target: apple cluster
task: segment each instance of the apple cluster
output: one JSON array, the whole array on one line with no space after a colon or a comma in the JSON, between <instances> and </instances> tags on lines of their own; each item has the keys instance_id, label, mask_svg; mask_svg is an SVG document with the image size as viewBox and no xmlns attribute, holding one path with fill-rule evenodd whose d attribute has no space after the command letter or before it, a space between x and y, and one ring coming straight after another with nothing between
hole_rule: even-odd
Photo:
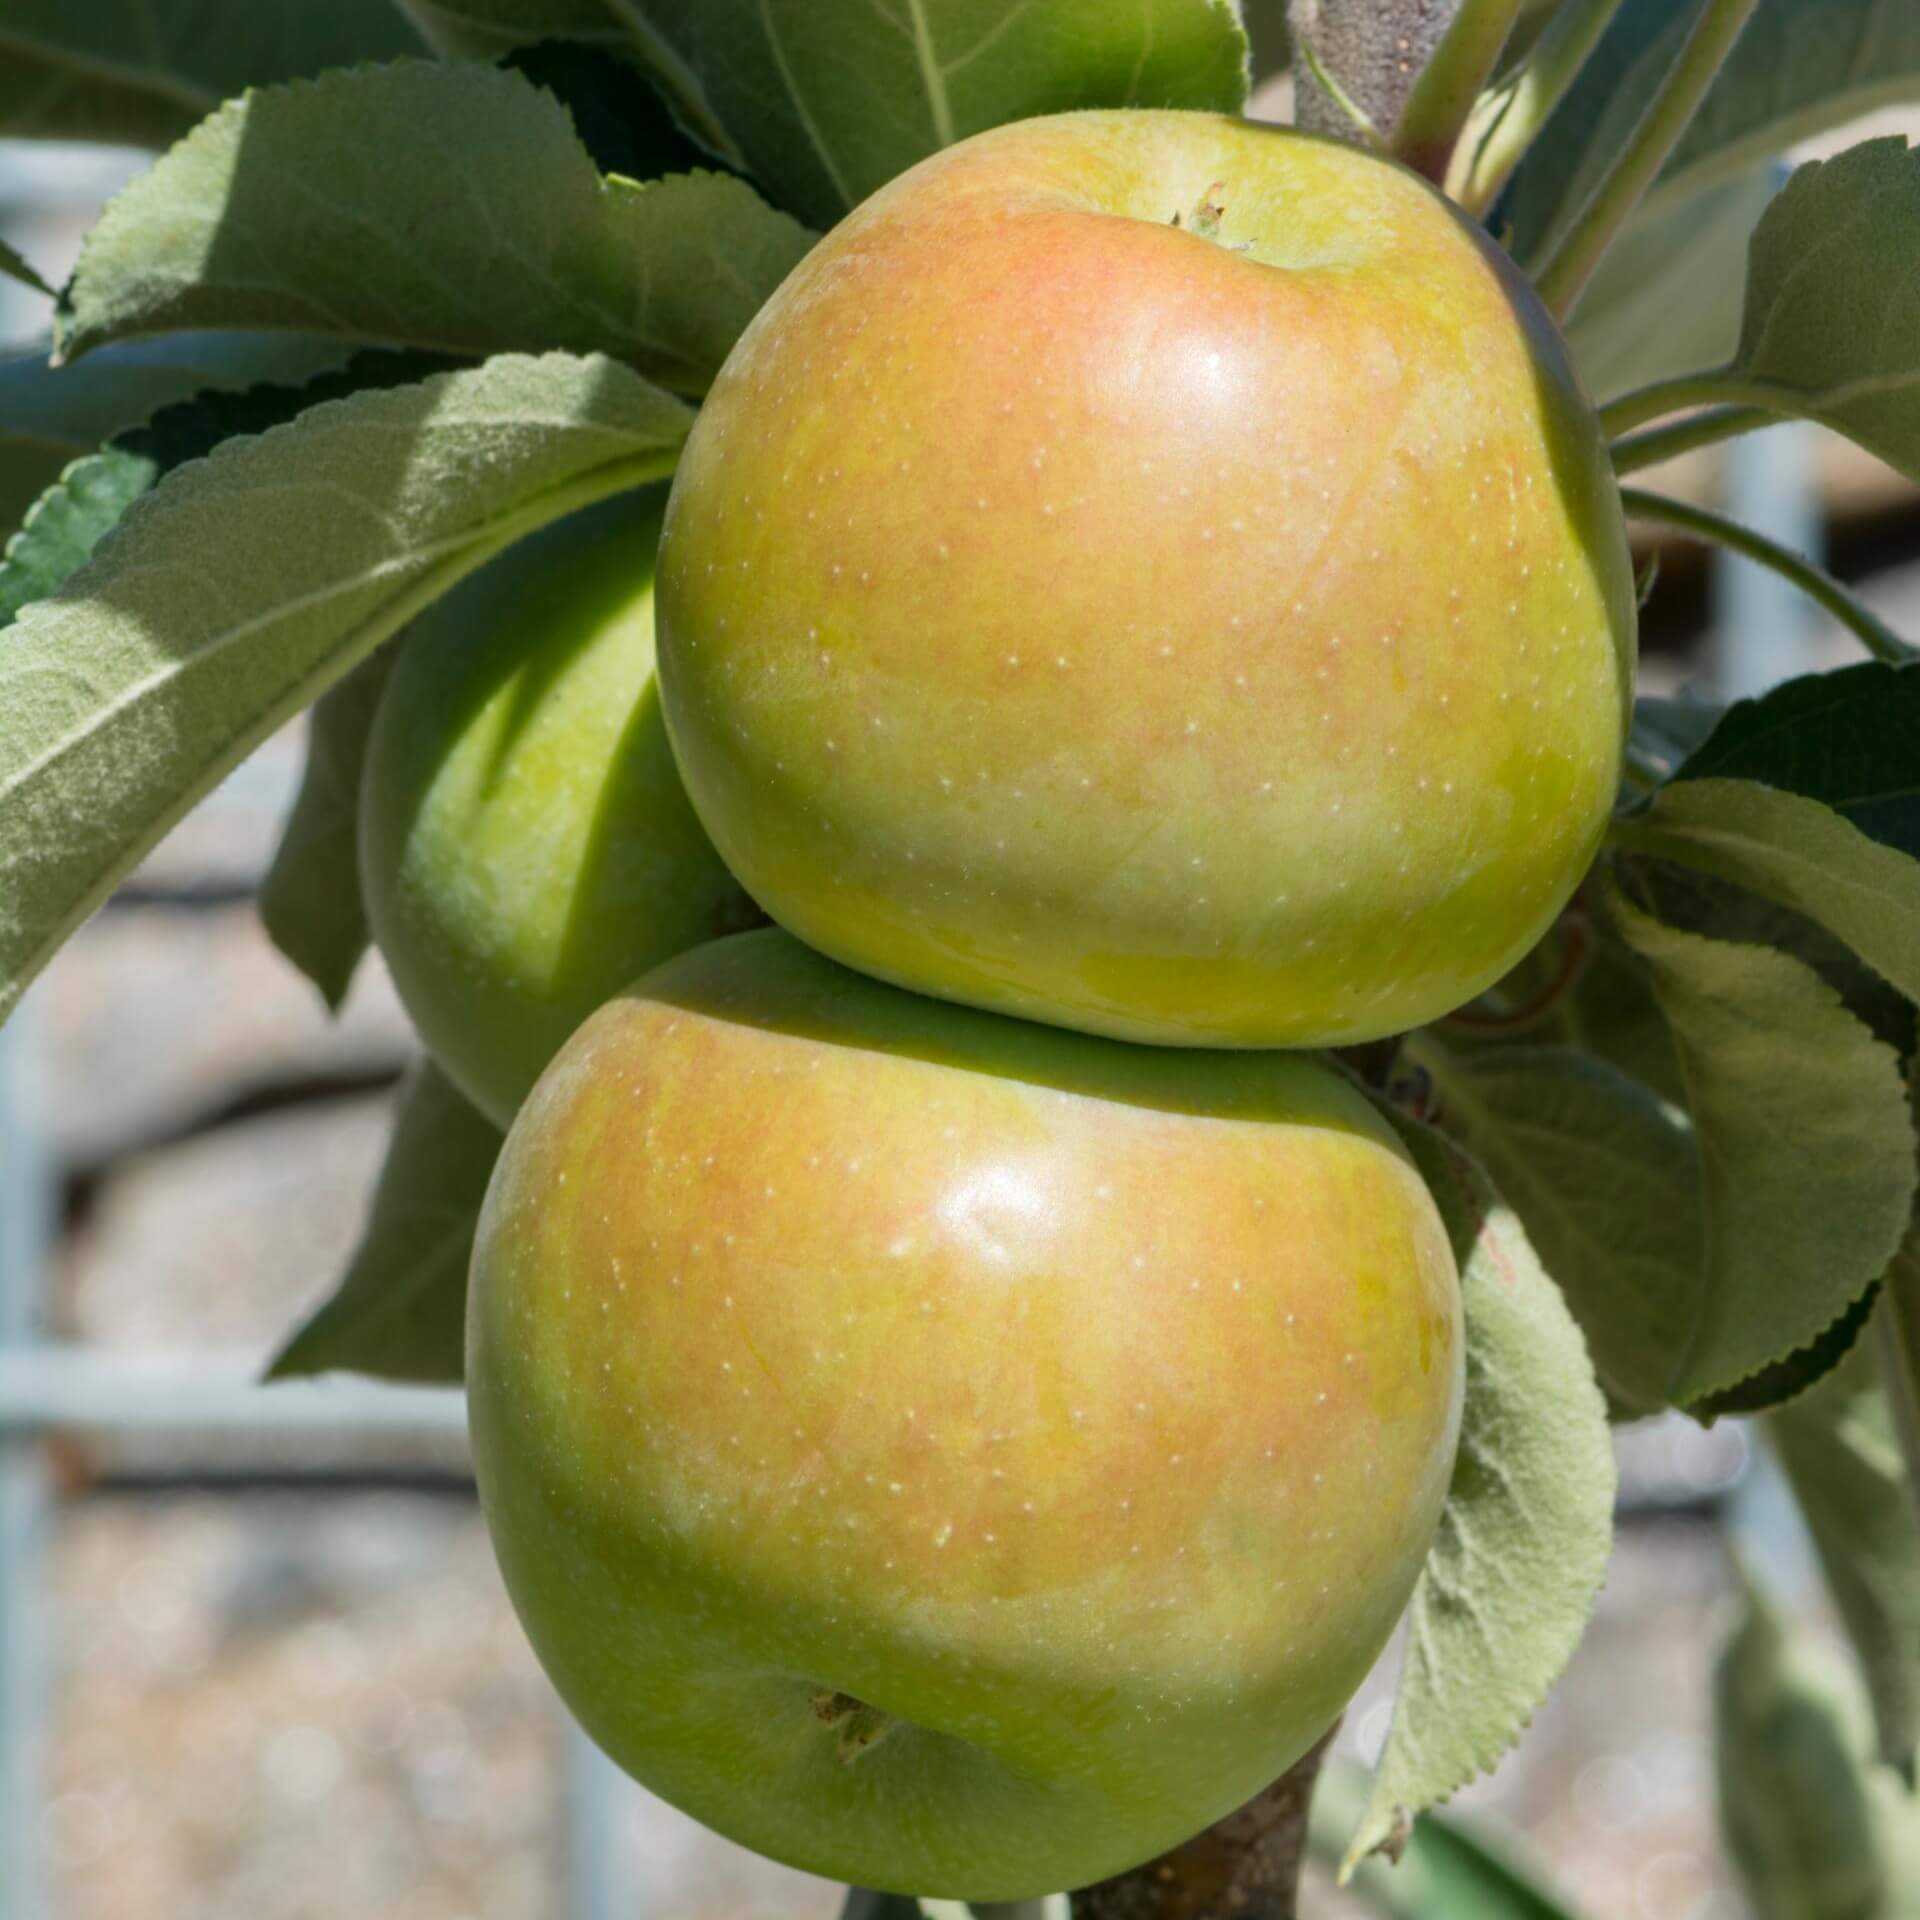
<instances>
[{"instance_id":1,"label":"apple cluster","mask_svg":"<svg viewBox=\"0 0 1920 1920\"><path fill-rule=\"evenodd\" d=\"M1591 861L1615 790L1631 688L1633 581L1605 450L1549 318L1495 245L1409 172L1345 146L1210 115L1133 111L1028 120L953 146L883 189L815 247L747 330L702 408L668 498L632 495L524 541L415 624L383 698L362 790L362 865L371 925L428 1046L508 1137L482 1214L469 1293L468 1383L479 1486L508 1588L546 1668L591 1735L650 1788L749 1846L818 1873L898 1892L1005 1900L1090 1883L1174 1845L1260 1790L1324 1732L1387 1641L1438 1523L1461 1413L1463 1330L1448 1236L1395 1131L1320 1050L1406 1031L1482 992L1548 928Z\"/></svg>"}]
</instances>

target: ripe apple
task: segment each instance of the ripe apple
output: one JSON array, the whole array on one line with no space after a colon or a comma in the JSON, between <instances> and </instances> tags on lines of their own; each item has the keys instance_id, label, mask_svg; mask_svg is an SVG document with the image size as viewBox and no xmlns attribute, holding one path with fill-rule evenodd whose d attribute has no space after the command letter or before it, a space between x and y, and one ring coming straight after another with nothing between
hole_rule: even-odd
<instances>
[{"instance_id":1,"label":"ripe apple","mask_svg":"<svg viewBox=\"0 0 1920 1920\"><path fill-rule=\"evenodd\" d=\"M1592 859L1614 796L1631 693L1635 598L1617 493L1600 435L1549 317L1500 249L1415 175L1348 146L1203 113L1083 112L1003 126L931 157L869 199L801 262L743 335L701 412L675 480L662 550L660 670L668 723L694 803L727 862L776 921L845 963L922 991L1138 1041L1294 1047L1376 1038L1444 1013L1498 979L1547 928Z\"/></svg>"},{"instance_id":2,"label":"ripe apple","mask_svg":"<svg viewBox=\"0 0 1920 1920\"><path fill-rule=\"evenodd\" d=\"M588 1020L541 1078L511 1130L482 1213L469 1296L467 1380L480 1491L510 1594L548 1673L593 1737L647 1786L737 1840L802 1868L882 1889L1005 1900L1094 1881L1179 1842L1261 1789L1324 1731L1382 1648L1426 1553L1449 1477L1462 1395L1460 1304L1449 1244L1430 1197L1392 1134L1350 1084L1303 1055L1137 1048L935 1002L872 982L768 928L672 960Z\"/></svg>"},{"instance_id":3,"label":"ripe apple","mask_svg":"<svg viewBox=\"0 0 1920 1920\"><path fill-rule=\"evenodd\" d=\"M362 781L361 876L372 931L421 1036L453 1081L503 1127L547 1061L586 1014L661 958L762 919L713 850L684 794L665 733L653 673L653 572L664 487L583 511L518 543L435 605L408 633L377 714Z\"/></svg>"}]
</instances>

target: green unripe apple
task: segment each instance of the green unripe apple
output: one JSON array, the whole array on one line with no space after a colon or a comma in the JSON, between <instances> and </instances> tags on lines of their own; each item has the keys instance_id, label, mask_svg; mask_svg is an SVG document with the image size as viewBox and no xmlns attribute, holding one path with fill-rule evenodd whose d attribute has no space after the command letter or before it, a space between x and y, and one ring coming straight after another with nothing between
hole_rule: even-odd
<instances>
[{"instance_id":1,"label":"green unripe apple","mask_svg":"<svg viewBox=\"0 0 1920 1920\"><path fill-rule=\"evenodd\" d=\"M1349 146L1207 114L1079 113L1000 127L928 159L869 199L802 261L740 339L699 416L675 481L661 557L661 676L668 721L695 806L731 867L770 915L830 956L918 990L1139 1041L1299 1047L1380 1037L1442 1014L1498 979L1545 930L1591 862L1614 796L1631 693L1635 598L1618 496L1600 435L1548 315L1500 249L1414 174Z\"/></svg>"},{"instance_id":2,"label":"green unripe apple","mask_svg":"<svg viewBox=\"0 0 1920 1920\"><path fill-rule=\"evenodd\" d=\"M923 999L849 972L772 929L720 941L668 963L589 1019L542 1077L511 1130L483 1209L470 1285L466 1382L480 1492L509 1591L547 1671L593 1737L644 1784L736 1840L805 1869L886 1890L1003 1900L1093 1881L1179 1842L1260 1790L1325 1730L1377 1656L1410 1593L1447 1488L1463 1392L1458 1279L1435 1205L1391 1132L1350 1084L1304 1055L1137 1048Z\"/></svg>"},{"instance_id":3,"label":"green unripe apple","mask_svg":"<svg viewBox=\"0 0 1920 1920\"><path fill-rule=\"evenodd\" d=\"M518 543L440 600L409 630L377 714L364 769L360 813L362 885L372 932L424 1042L462 1091L503 1127L545 1064L585 1015L658 960L762 918L720 861L687 800L666 739L654 676L653 571L664 488L587 509Z\"/></svg>"}]
</instances>

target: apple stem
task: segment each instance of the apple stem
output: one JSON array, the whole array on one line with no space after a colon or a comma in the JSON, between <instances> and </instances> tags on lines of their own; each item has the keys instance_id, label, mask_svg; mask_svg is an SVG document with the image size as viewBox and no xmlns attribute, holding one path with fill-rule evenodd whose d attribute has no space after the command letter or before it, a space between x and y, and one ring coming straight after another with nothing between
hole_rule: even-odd
<instances>
[{"instance_id":1,"label":"apple stem","mask_svg":"<svg viewBox=\"0 0 1920 1920\"><path fill-rule=\"evenodd\" d=\"M1598 185L1554 243L1551 252L1533 275L1536 289L1551 312L1564 322L1597 266L1671 155L1755 10L1759 0L1706 0L1667 74Z\"/></svg>"},{"instance_id":2,"label":"apple stem","mask_svg":"<svg viewBox=\"0 0 1920 1920\"><path fill-rule=\"evenodd\" d=\"M1435 184L1444 186L1457 148L1514 27L1523 0L1459 0L1449 28L1416 79L1395 127L1392 144L1395 155Z\"/></svg>"},{"instance_id":3,"label":"apple stem","mask_svg":"<svg viewBox=\"0 0 1920 1920\"><path fill-rule=\"evenodd\" d=\"M1488 212L1574 82L1623 4L1623 0L1564 0L1547 21L1534 45L1500 85L1483 95L1473 109L1448 173L1447 190L1465 210L1479 218Z\"/></svg>"},{"instance_id":4,"label":"apple stem","mask_svg":"<svg viewBox=\"0 0 1920 1920\"><path fill-rule=\"evenodd\" d=\"M1698 540L1718 544L1779 574L1854 636L1872 658L1891 665L1908 665L1916 659L1916 649L1828 572L1811 561L1737 521L1678 499L1633 488L1622 488L1621 499L1626 518L1667 525Z\"/></svg>"},{"instance_id":5,"label":"apple stem","mask_svg":"<svg viewBox=\"0 0 1920 1920\"><path fill-rule=\"evenodd\" d=\"M1309 1808L1321 1764L1338 1722L1305 1756L1263 1792L1189 1842L1128 1873L1073 1894L1072 1920L1229 1920L1296 1920L1299 1878L1306 1851Z\"/></svg>"},{"instance_id":6,"label":"apple stem","mask_svg":"<svg viewBox=\"0 0 1920 1920\"><path fill-rule=\"evenodd\" d=\"M1728 404L1692 413L1680 420L1613 439L1609 450L1617 477L1622 478L1699 448L1779 423L1780 415L1766 408Z\"/></svg>"}]
</instances>

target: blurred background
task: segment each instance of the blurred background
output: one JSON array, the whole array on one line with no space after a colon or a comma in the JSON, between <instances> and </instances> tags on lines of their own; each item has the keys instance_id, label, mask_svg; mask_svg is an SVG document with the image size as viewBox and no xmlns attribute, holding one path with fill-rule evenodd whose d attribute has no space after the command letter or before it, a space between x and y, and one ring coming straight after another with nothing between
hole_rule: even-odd
<instances>
[{"instance_id":1,"label":"blurred background","mask_svg":"<svg viewBox=\"0 0 1920 1920\"><path fill-rule=\"evenodd\" d=\"M167 841L53 965L0 1040L0 1906L4 1920L362 1920L831 1920L841 1890L754 1860L629 1786L570 1732L507 1608L471 1492L457 1398L330 1385L255 1391L248 1384L277 1340L330 1286L355 1240L411 1036L374 957L337 1023L266 941L250 905L301 766L298 732L273 740ZM1622 1432L1623 1512L1609 1583L1583 1648L1517 1753L1459 1804L1503 1825L1579 1912L1612 1920L1741 1920L1746 1911L1716 1845L1710 1729L1711 1664L1730 1615L1729 1528L1805 1615L1826 1605L1790 1506L1737 1422L1705 1432L1677 1419ZM1695 457L1651 483L1741 516L1826 561L1898 629L1920 634L1920 494L1845 444L1790 426ZM1845 637L1766 575L1678 544L1666 549L1644 627L1643 691L1742 693L1853 654ZM0 143L0 232L57 284L103 200L146 159L129 151ZM1386 1736L1392 1655L1347 1715L1341 1752L1366 1759ZM45 302L0 279L0 346L28 349L45 326ZM1366 1911L1318 1876L1305 1911L1330 1917ZM61 1343L58 1371L23 1351L35 1340Z\"/></svg>"}]
</instances>

